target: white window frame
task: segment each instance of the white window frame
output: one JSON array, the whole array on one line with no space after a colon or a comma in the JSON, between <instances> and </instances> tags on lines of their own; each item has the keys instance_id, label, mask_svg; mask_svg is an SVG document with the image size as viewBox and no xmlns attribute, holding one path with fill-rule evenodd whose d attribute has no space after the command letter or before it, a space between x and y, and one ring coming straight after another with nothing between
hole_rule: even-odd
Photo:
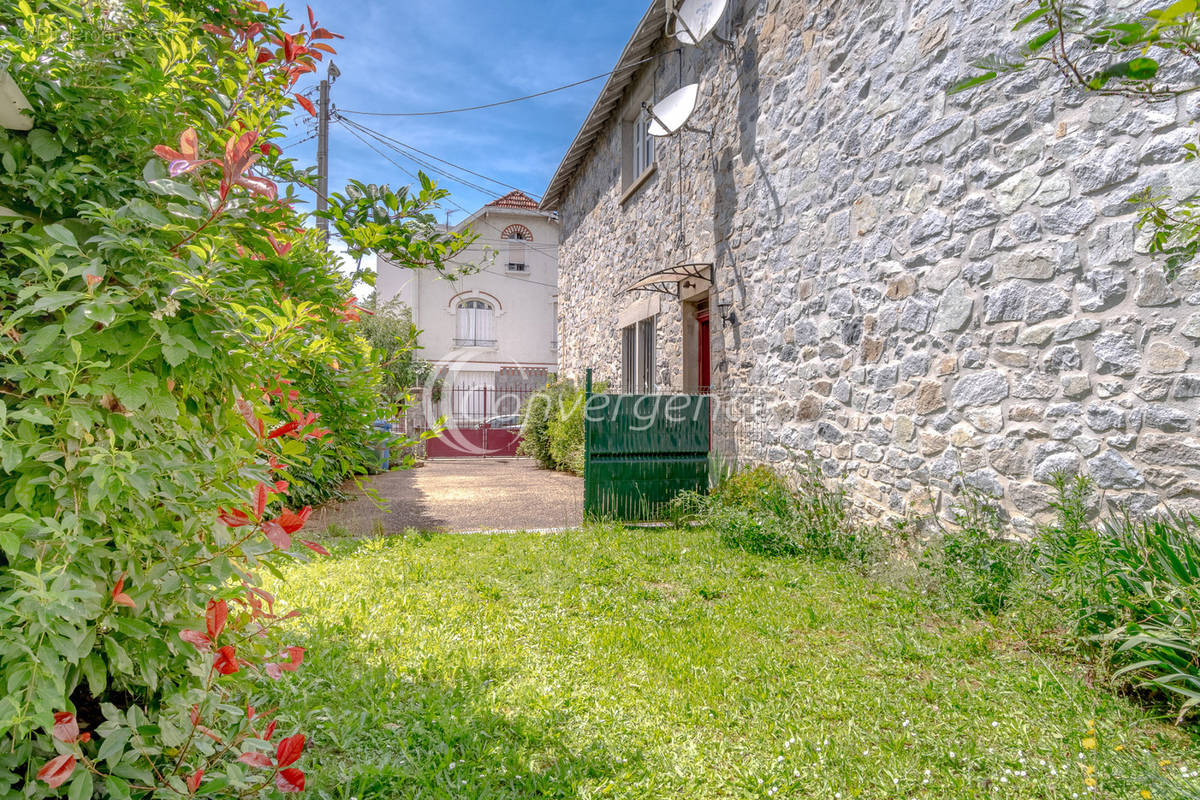
<instances>
[{"instance_id":1,"label":"white window frame","mask_svg":"<svg viewBox=\"0 0 1200 800\"><path fill-rule=\"evenodd\" d=\"M506 272L528 275L529 269L527 258L527 240L519 233L514 233L506 238L508 245L508 258L506 264Z\"/></svg>"},{"instance_id":2,"label":"white window frame","mask_svg":"<svg viewBox=\"0 0 1200 800\"><path fill-rule=\"evenodd\" d=\"M455 342L459 347L491 347L497 344L495 332L495 307L487 301L477 298L468 298L459 302L456 311L456 331Z\"/></svg>"},{"instance_id":3,"label":"white window frame","mask_svg":"<svg viewBox=\"0 0 1200 800\"><path fill-rule=\"evenodd\" d=\"M620 162L623 192L622 203L641 185L654 170L656 155L656 144L649 132L652 119L647 110L641 107L641 101L649 101L651 98L648 93L639 97L636 103L632 103L622 120Z\"/></svg>"},{"instance_id":4,"label":"white window frame","mask_svg":"<svg viewBox=\"0 0 1200 800\"><path fill-rule=\"evenodd\" d=\"M646 172L655 162L655 137L650 135L649 130L652 120L648 111L643 107L634 121L632 145L633 149L633 175L634 181Z\"/></svg>"}]
</instances>

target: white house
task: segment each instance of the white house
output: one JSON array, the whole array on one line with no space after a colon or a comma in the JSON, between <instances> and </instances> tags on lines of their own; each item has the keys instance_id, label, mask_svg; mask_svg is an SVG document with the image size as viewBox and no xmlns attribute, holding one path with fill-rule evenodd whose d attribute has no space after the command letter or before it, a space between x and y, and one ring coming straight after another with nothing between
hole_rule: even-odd
<instances>
[{"instance_id":1,"label":"white house","mask_svg":"<svg viewBox=\"0 0 1200 800\"><path fill-rule=\"evenodd\" d=\"M431 362L444 385L441 392L452 401L445 410L463 422L517 411L514 399L505 404L504 391L540 386L548 372L557 370L557 214L539 210L537 202L516 190L486 205L455 226L454 230L471 229L479 238L453 262L456 266L477 265L479 271L450 280L435 272L403 268L381 259L378 264L376 289L381 303L397 298L412 309L414 323L420 330L421 356Z\"/></svg>"}]
</instances>

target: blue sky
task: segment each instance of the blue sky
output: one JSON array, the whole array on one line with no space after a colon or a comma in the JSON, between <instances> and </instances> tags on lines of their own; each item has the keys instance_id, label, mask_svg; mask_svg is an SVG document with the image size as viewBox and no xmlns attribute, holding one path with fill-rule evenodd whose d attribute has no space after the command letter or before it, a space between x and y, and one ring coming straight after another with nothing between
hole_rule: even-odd
<instances>
[{"instance_id":1,"label":"blue sky","mask_svg":"<svg viewBox=\"0 0 1200 800\"><path fill-rule=\"evenodd\" d=\"M599 0L589 3L569 3L552 0L446 0L399 3L385 0L315 0L311 4L321 25L347 38L334 42L340 53L333 58L341 72L332 90L332 102L340 109L392 112L417 112L483 104L539 91L610 70L648 4L646 0ZM399 118L352 116L354 120L419 149L538 195L542 192L602 85L603 79L567 91L496 109L433 117ZM412 180L337 124L331 127L330 190L341 190L349 178L396 185ZM431 174L452 193L451 199L472 212L494 197ZM284 148L303 164L315 164L315 139ZM304 5L289 0L286 4L296 21L305 18ZM380 145L392 158L414 173L420 167ZM500 194L509 190L467 175L470 181ZM455 222L465 215L452 205L447 205ZM291 140L307 135L303 124L297 126Z\"/></svg>"}]
</instances>

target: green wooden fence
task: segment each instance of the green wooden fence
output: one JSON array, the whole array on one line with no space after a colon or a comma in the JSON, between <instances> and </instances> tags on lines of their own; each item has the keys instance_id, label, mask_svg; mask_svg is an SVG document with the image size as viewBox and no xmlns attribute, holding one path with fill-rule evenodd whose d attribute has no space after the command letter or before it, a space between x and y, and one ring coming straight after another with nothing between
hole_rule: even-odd
<instances>
[{"instance_id":1,"label":"green wooden fence","mask_svg":"<svg viewBox=\"0 0 1200 800\"><path fill-rule=\"evenodd\" d=\"M684 490L705 491L708 485L710 430L709 397L702 395L644 395L590 394L591 379L589 370L585 430L585 484L584 513L590 518L640 521L662 519L671 500Z\"/></svg>"}]
</instances>

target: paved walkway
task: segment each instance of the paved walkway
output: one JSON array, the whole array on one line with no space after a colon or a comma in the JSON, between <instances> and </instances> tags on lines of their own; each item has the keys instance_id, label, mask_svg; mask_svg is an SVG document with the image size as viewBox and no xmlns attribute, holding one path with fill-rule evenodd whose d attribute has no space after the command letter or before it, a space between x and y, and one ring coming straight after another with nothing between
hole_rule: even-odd
<instances>
[{"instance_id":1,"label":"paved walkway","mask_svg":"<svg viewBox=\"0 0 1200 800\"><path fill-rule=\"evenodd\" d=\"M379 525L385 532L399 532L408 528L431 531L537 530L578 526L582 521L583 480L575 476L537 468L532 460L520 458L463 458L426 461L424 466L404 471L394 471L369 478L366 484L386 500L389 508L381 509L366 495L344 502L318 508L310 523L318 531L333 523L356 534L369 534Z\"/></svg>"}]
</instances>

